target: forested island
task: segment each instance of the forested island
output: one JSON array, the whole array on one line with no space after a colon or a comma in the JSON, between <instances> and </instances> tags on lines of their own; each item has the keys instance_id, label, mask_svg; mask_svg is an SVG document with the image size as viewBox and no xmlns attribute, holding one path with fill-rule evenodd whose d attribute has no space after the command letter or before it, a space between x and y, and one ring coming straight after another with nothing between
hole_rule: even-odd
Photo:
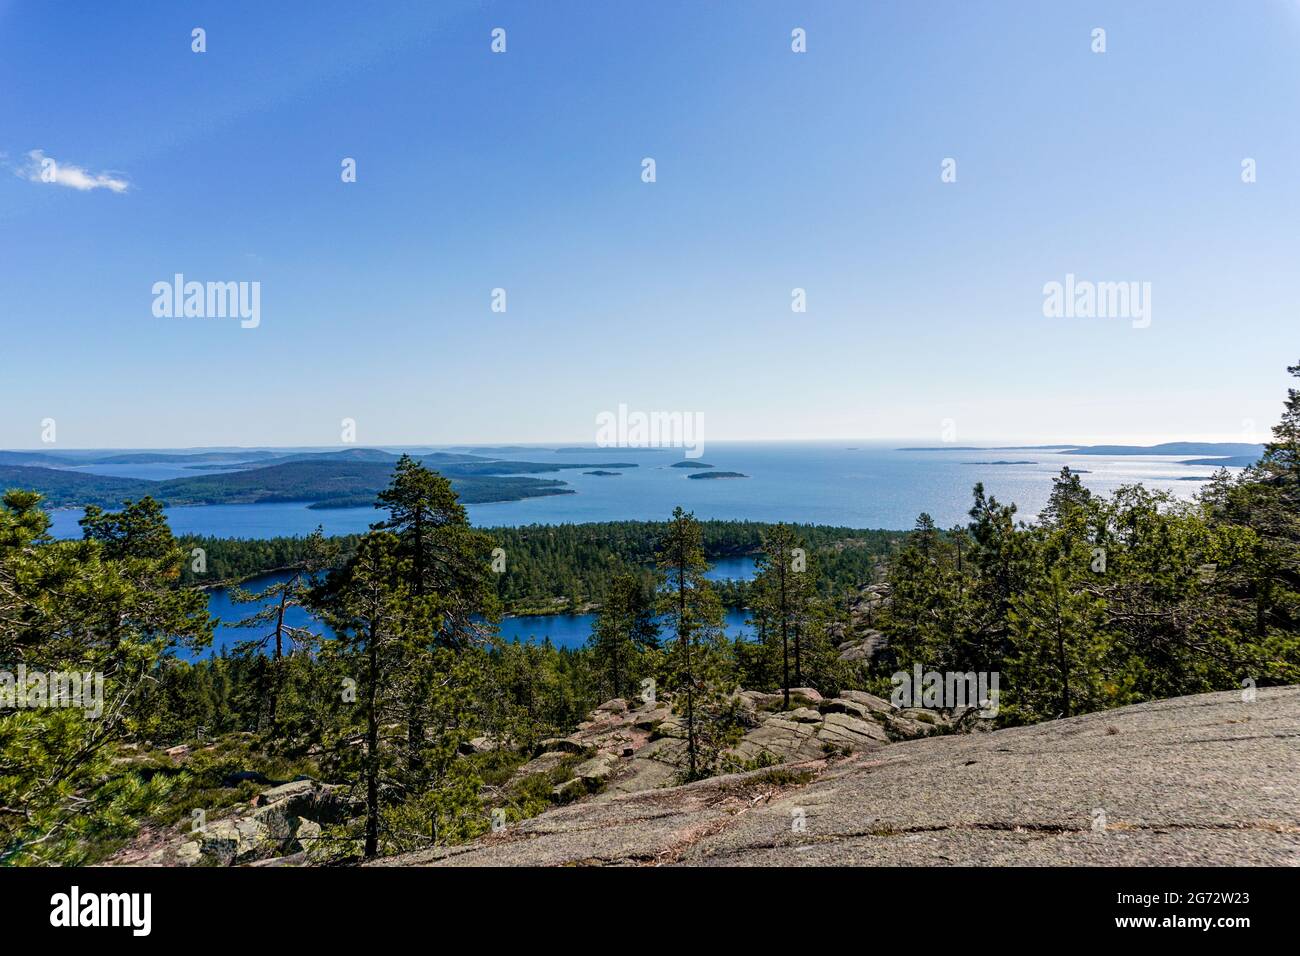
<instances>
[{"instance_id":1,"label":"forested island","mask_svg":"<svg viewBox=\"0 0 1300 956\"><path fill-rule=\"evenodd\" d=\"M965 733L981 722L1004 728L1206 691L1300 682L1300 389L1293 388L1259 462L1235 477L1222 469L1191 503L1135 484L1095 495L1067 467L1053 480L1049 504L1032 523L975 484L968 521L944 530L922 513L908 533L751 522L703 522L679 508L664 521L480 530L470 525L454 481L414 456L397 460L374 499L379 521L364 536L235 543L173 537L158 499L146 495L112 510L87 507L81 540L52 540L45 500L36 491L11 487L0 506L0 668L7 705L0 713L0 859L9 864L127 862L344 864L446 847L611 787L660 787L745 770L764 786L789 786L802 779L792 760L839 761L856 746L881 747L916 735ZM501 641L494 627L507 603L551 598L558 589L599 605L588 646L574 651ZM191 662L180 652L203 650L213 637L201 576L250 573L271 563L292 572L246 600L248 640L226 654ZM999 709L890 705L892 675L914 669L1003 676ZM708 576L710 559L755 553L758 572L743 596L758 639L733 641L722 627L723 596ZM13 705L20 673L90 673L102 680L102 707ZM287 608L309 608L336 637L284 623ZM625 743L601 749L599 727L615 727ZM195 546L206 548L207 571L195 570Z\"/></svg>"},{"instance_id":2,"label":"forested island","mask_svg":"<svg viewBox=\"0 0 1300 956\"><path fill-rule=\"evenodd\" d=\"M40 464L0 464L0 487L22 487L40 492L47 507L115 506L123 500L149 496L168 507L195 505L309 502L311 508L346 508L372 505L375 495L386 486L400 457L370 448L337 452L266 456L263 452L253 462L228 462L229 453L167 456L158 454L98 457L90 456L56 456L38 453L4 453L3 461L26 461ZM461 500L468 504L520 500L525 498L574 493L562 480L529 478L521 475L596 467L589 463L544 463L432 452L417 459L450 479ZM105 476L66 470L68 464L110 464L187 462L199 459L224 463L221 473L156 481ZM604 463L609 468L636 468L636 462ZM49 467L60 462L65 468Z\"/></svg>"}]
</instances>

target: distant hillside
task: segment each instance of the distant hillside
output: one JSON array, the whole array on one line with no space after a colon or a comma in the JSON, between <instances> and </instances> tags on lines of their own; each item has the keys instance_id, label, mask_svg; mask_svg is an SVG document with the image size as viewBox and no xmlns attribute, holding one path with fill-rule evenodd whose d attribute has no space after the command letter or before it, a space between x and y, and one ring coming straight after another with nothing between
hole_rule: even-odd
<instances>
[{"instance_id":1,"label":"distant hillside","mask_svg":"<svg viewBox=\"0 0 1300 956\"><path fill-rule=\"evenodd\" d=\"M101 456L77 461L78 465L105 464L159 464L249 462L265 461L277 457L274 453L267 451L246 451L244 452L211 452L174 454L162 452L135 452Z\"/></svg>"},{"instance_id":2,"label":"distant hillside","mask_svg":"<svg viewBox=\"0 0 1300 956\"><path fill-rule=\"evenodd\" d=\"M1063 449L1065 453L1071 454L1116 456L1123 455L1188 455L1251 456L1251 461L1257 460L1264 450L1263 445L1248 443L1178 442L1170 442L1154 445L1105 445L1085 446Z\"/></svg>"},{"instance_id":3,"label":"distant hillside","mask_svg":"<svg viewBox=\"0 0 1300 956\"><path fill-rule=\"evenodd\" d=\"M100 452L76 451L40 452L0 451L0 465L68 467L72 466L167 463L172 464L243 462L263 461L277 457L276 453L261 450L239 451L216 451L195 453L145 452Z\"/></svg>"},{"instance_id":4,"label":"distant hillside","mask_svg":"<svg viewBox=\"0 0 1300 956\"><path fill-rule=\"evenodd\" d=\"M60 454L41 452L0 451L0 465L25 466L49 465L56 466L67 466L91 463L95 458L86 454L76 455L66 453Z\"/></svg>"},{"instance_id":5,"label":"distant hillside","mask_svg":"<svg viewBox=\"0 0 1300 956\"><path fill-rule=\"evenodd\" d=\"M43 494L47 506L54 507L97 505L104 507L119 507L123 499L141 497L152 492L158 483L141 480L100 476L65 470L31 466L0 465L0 490L17 489L34 490Z\"/></svg>"},{"instance_id":6,"label":"distant hillside","mask_svg":"<svg viewBox=\"0 0 1300 956\"><path fill-rule=\"evenodd\" d=\"M1246 455L1193 459L1184 460L1178 463L1188 465L1222 467L1248 467L1255 464L1259 461L1260 455L1256 454Z\"/></svg>"},{"instance_id":7,"label":"distant hillside","mask_svg":"<svg viewBox=\"0 0 1300 956\"><path fill-rule=\"evenodd\" d=\"M234 471L157 481L99 476L55 468L0 465L0 488L22 488L41 492L50 507L97 505L108 508L118 508L124 499L137 499L149 494L168 506L286 502L310 502L315 507L347 507L372 505L377 493L389 484L394 462L350 461L310 459ZM444 471L464 503L482 503L572 493L562 481L528 478L452 473L456 465L447 465Z\"/></svg>"}]
</instances>

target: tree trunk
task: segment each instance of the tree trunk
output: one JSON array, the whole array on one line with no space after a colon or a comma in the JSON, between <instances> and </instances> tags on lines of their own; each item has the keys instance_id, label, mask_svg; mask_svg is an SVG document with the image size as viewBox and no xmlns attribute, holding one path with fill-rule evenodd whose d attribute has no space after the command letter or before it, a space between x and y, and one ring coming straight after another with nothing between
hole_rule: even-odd
<instances>
[{"instance_id":1,"label":"tree trunk","mask_svg":"<svg viewBox=\"0 0 1300 956\"><path fill-rule=\"evenodd\" d=\"M422 509L417 505L414 515L414 568L416 580L416 595L422 597L424 593L424 559L422 523Z\"/></svg>"},{"instance_id":2,"label":"tree trunk","mask_svg":"<svg viewBox=\"0 0 1300 956\"><path fill-rule=\"evenodd\" d=\"M1056 619L1058 663L1061 671L1063 693L1062 694L1062 701L1063 717L1071 717L1072 704L1068 662L1065 650L1063 628L1058 608Z\"/></svg>"},{"instance_id":3,"label":"tree trunk","mask_svg":"<svg viewBox=\"0 0 1300 956\"><path fill-rule=\"evenodd\" d=\"M695 778L697 769L696 743L693 700L694 677L691 658L691 642L685 626L686 611L685 563L683 559L678 568L679 610L678 628L679 638L683 644L687 685L687 722L689 769L691 779Z\"/></svg>"},{"instance_id":4,"label":"tree trunk","mask_svg":"<svg viewBox=\"0 0 1300 956\"><path fill-rule=\"evenodd\" d=\"M789 650L788 645L788 614L785 569L785 562L786 556L783 549L779 555L780 583L780 613L783 656L783 709L790 710Z\"/></svg>"},{"instance_id":5,"label":"tree trunk","mask_svg":"<svg viewBox=\"0 0 1300 956\"><path fill-rule=\"evenodd\" d=\"M282 593L277 615L277 620L275 632L275 650L270 684L269 701L269 726L274 730L277 724L277 711L281 666L281 660L283 656L283 631L286 606L290 585L287 583Z\"/></svg>"},{"instance_id":6,"label":"tree trunk","mask_svg":"<svg viewBox=\"0 0 1300 956\"><path fill-rule=\"evenodd\" d=\"M378 855L378 832L379 800L378 792L379 770L378 738L379 724L377 709L378 675L378 650L376 642L376 628L372 621L369 632L368 653L369 660L367 702L366 815L364 845L364 854L367 859Z\"/></svg>"},{"instance_id":7,"label":"tree trunk","mask_svg":"<svg viewBox=\"0 0 1300 956\"><path fill-rule=\"evenodd\" d=\"M801 631L802 619L797 617L795 621L794 638L795 664L795 683L800 687L804 686L801 665Z\"/></svg>"}]
</instances>

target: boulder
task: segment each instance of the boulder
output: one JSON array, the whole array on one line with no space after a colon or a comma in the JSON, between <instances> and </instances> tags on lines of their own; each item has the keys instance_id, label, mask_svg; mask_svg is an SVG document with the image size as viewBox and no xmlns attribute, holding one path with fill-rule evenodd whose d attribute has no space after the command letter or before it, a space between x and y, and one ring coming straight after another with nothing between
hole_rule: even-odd
<instances>
[{"instance_id":1,"label":"boulder","mask_svg":"<svg viewBox=\"0 0 1300 956\"><path fill-rule=\"evenodd\" d=\"M896 715L891 715L886 718L888 728L898 739L914 739L927 736L938 729L933 725Z\"/></svg>"},{"instance_id":2,"label":"boulder","mask_svg":"<svg viewBox=\"0 0 1300 956\"><path fill-rule=\"evenodd\" d=\"M854 638L839 645L841 661L852 662L868 662L872 660L877 652L888 644L888 638L881 631L869 628L861 632Z\"/></svg>"},{"instance_id":3,"label":"boulder","mask_svg":"<svg viewBox=\"0 0 1300 956\"><path fill-rule=\"evenodd\" d=\"M685 739L687 735L685 722L680 716L670 714L667 718L659 722L654 728L655 735L659 737L672 737Z\"/></svg>"},{"instance_id":4,"label":"boulder","mask_svg":"<svg viewBox=\"0 0 1300 956\"><path fill-rule=\"evenodd\" d=\"M842 690L839 695L839 699L848 700L860 704L877 713L889 713L892 709L892 705L885 699L863 691L853 690Z\"/></svg>"},{"instance_id":5,"label":"boulder","mask_svg":"<svg viewBox=\"0 0 1300 956\"><path fill-rule=\"evenodd\" d=\"M782 693L770 693L758 691L744 691L737 695L740 709L746 713L752 713L766 711L779 711L784 705L784 698Z\"/></svg>"},{"instance_id":6,"label":"boulder","mask_svg":"<svg viewBox=\"0 0 1300 956\"><path fill-rule=\"evenodd\" d=\"M626 700L621 698L613 698L603 703L596 708L597 713L622 714L628 712L628 705Z\"/></svg>"},{"instance_id":7,"label":"boulder","mask_svg":"<svg viewBox=\"0 0 1300 956\"><path fill-rule=\"evenodd\" d=\"M585 781L591 790L605 781L612 774L619 764L619 758L612 753L601 751L591 758L578 765L574 770L574 776Z\"/></svg>"},{"instance_id":8,"label":"boulder","mask_svg":"<svg viewBox=\"0 0 1300 956\"><path fill-rule=\"evenodd\" d=\"M748 732L732 750L732 754L743 761L774 760L779 763L799 758L816 755L816 749L808 750L804 747L813 737L818 725L790 720L780 717L773 717L763 722L758 728Z\"/></svg>"},{"instance_id":9,"label":"boulder","mask_svg":"<svg viewBox=\"0 0 1300 956\"><path fill-rule=\"evenodd\" d=\"M632 725L638 729L650 731L665 720L671 717L671 711L666 707L660 707L638 714Z\"/></svg>"},{"instance_id":10,"label":"boulder","mask_svg":"<svg viewBox=\"0 0 1300 956\"><path fill-rule=\"evenodd\" d=\"M501 743L494 738L486 735L480 735L460 743L458 747L458 753L468 756L494 751L500 748Z\"/></svg>"},{"instance_id":11,"label":"boulder","mask_svg":"<svg viewBox=\"0 0 1300 956\"><path fill-rule=\"evenodd\" d=\"M851 751L856 751L876 749L888 743L890 738L882 726L875 721L844 713L831 713L826 715L825 720L816 735L820 741L838 746Z\"/></svg>"},{"instance_id":12,"label":"boulder","mask_svg":"<svg viewBox=\"0 0 1300 956\"><path fill-rule=\"evenodd\" d=\"M549 752L557 752L571 754L581 754L586 748L581 742L571 737L558 738L544 738L537 746L534 752L534 756Z\"/></svg>"},{"instance_id":13,"label":"boulder","mask_svg":"<svg viewBox=\"0 0 1300 956\"><path fill-rule=\"evenodd\" d=\"M800 707L784 714L784 718L803 723L820 723L822 719L822 715L817 711L807 707Z\"/></svg>"},{"instance_id":14,"label":"boulder","mask_svg":"<svg viewBox=\"0 0 1300 956\"><path fill-rule=\"evenodd\" d=\"M285 840L290 838L295 818L304 818L322 822L340 822L355 814L357 808L346 796L339 786L322 784L308 777L266 790L256 797L251 817L266 826L276 840Z\"/></svg>"},{"instance_id":15,"label":"boulder","mask_svg":"<svg viewBox=\"0 0 1300 956\"><path fill-rule=\"evenodd\" d=\"M511 778L511 782L536 774L547 773L554 769L564 762L571 755L558 751L550 751L538 755L518 769Z\"/></svg>"},{"instance_id":16,"label":"boulder","mask_svg":"<svg viewBox=\"0 0 1300 956\"><path fill-rule=\"evenodd\" d=\"M299 801L287 799L257 808L251 813L251 818L264 828L269 839L281 843L291 839L302 817L294 810L310 808L310 801L303 807L297 807Z\"/></svg>"},{"instance_id":17,"label":"boulder","mask_svg":"<svg viewBox=\"0 0 1300 956\"><path fill-rule=\"evenodd\" d=\"M311 795L316 787L316 782L309 778L299 778L299 779L268 789L257 796L254 802L256 806L264 806L284 800Z\"/></svg>"},{"instance_id":18,"label":"boulder","mask_svg":"<svg viewBox=\"0 0 1300 956\"><path fill-rule=\"evenodd\" d=\"M267 829L262 823L249 817L232 817L207 825L200 838L199 847L202 854L223 865L249 860L267 848L269 842Z\"/></svg>"},{"instance_id":19,"label":"boulder","mask_svg":"<svg viewBox=\"0 0 1300 956\"><path fill-rule=\"evenodd\" d=\"M789 692L792 699L798 698L804 701L815 704L821 702L822 696L816 689L809 687L798 687L796 688L790 688Z\"/></svg>"},{"instance_id":20,"label":"boulder","mask_svg":"<svg viewBox=\"0 0 1300 956\"><path fill-rule=\"evenodd\" d=\"M177 865L186 866L196 865L200 863L203 856L199 841L190 841L182 844L176 851L175 856L175 861Z\"/></svg>"},{"instance_id":21,"label":"boulder","mask_svg":"<svg viewBox=\"0 0 1300 956\"><path fill-rule=\"evenodd\" d=\"M820 702L819 709L822 714L830 714L834 713L847 714L863 719L868 719L873 712L867 705L845 698L834 698Z\"/></svg>"},{"instance_id":22,"label":"boulder","mask_svg":"<svg viewBox=\"0 0 1300 956\"><path fill-rule=\"evenodd\" d=\"M300 820L293 834L293 840L290 850L296 852L310 850L321 837L323 828L317 823L310 820Z\"/></svg>"}]
</instances>

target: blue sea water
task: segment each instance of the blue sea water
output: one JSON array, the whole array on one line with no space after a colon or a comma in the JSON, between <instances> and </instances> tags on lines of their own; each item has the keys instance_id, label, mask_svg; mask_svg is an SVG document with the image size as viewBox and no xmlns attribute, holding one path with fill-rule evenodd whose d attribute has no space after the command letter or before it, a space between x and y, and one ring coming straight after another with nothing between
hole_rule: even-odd
<instances>
[{"instance_id":1,"label":"blue sea water","mask_svg":"<svg viewBox=\"0 0 1300 956\"><path fill-rule=\"evenodd\" d=\"M817 442L743 443L707 443L701 461L749 476L742 479L690 479L696 470L670 467L682 458L681 450L634 451L596 448L571 454L540 448L510 454L511 459L565 463L638 462L615 477L588 476L581 467L538 476L563 480L576 493L468 506L471 522L482 527L616 520L665 520L678 505L703 518L795 521L866 528L909 529L921 511L927 511L943 527L966 521L973 484L982 481L989 493L1018 505L1020 517L1033 518L1046 502L1053 478L1065 464L1084 473L1083 482L1095 492L1108 493L1125 483L1140 482L1189 499L1203 482L1186 479L1209 476L1211 467L1185 465L1170 456L1093 456L1037 450L978 450L900 451L903 442L853 446ZM174 532L248 538L308 534L319 524L330 534L363 532L380 516L373 507L311 510L305 502L183 507L167 510ZM55 511L53 533L65 537L79 536L79 509ZM1013 465L979 464L1009 460L1033 462ZM101 466L87 466L83 470L100 472Z\"/></svg>"},{"instance_id":2,"label":"blue sea water","mask_svg":"<svg viewBox=\"0 0 1300 956\"><path fill-rule=\"evenodd\" d=\"M587 643L596 619L596 614L558 614L505 618L499 623L499 635L507 641L540 642L549 639L554 646L565 648L577 648ZM226 588L216 588L208 591L208 612L218 621L210 649L201 656L217 653L238 643L262 637L273 630L273 625L261 625L257 628L235 627L235 622L254 614L260 604L236 604ZM710 572L710 579L730 578L747 581L754 573L753 560L749 558L721 560ZM329 638L333 636L329 628L301 607L287 609L285 622L292 627L304 627ZM747 612L739 609L727 609L724 620L728 637L753 637L753 630L747 622ZM245 590L255 592L288 579L289 573L278 572L245 582Z\"/></svg>"}]
</instances>

